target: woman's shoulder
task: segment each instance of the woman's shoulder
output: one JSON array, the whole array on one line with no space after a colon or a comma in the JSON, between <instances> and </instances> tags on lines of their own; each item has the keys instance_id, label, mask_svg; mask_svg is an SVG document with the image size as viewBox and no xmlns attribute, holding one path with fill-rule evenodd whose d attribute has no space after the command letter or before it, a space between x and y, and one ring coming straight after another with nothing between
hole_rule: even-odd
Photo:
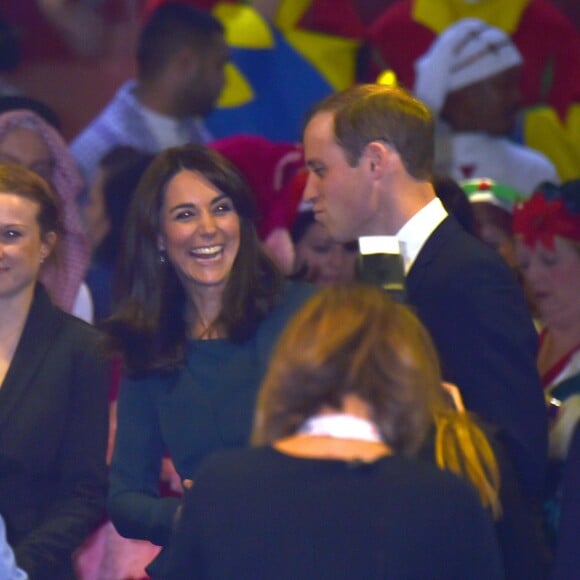
<instances>
[{"instance_id":1,"label":"woman's shoulder","mask_svg":"<svg viewBox=\"0 0 580 580\"><path fill-rule=\"evenodd\" d=\"M62 336L70 336L71 339L78 340L82 345L82 341L95 342L100 333L95 327L83 320L75 316L64 311L60 308L52 303L46 291L40 284L35 293L34 300L29 315L29 323L41 334L45 334L55 340Z\"/></svg>"},{"instance_id":2,"label":"woman's shoulder","mask_svg":"<svg viewBox=\"0 0 580 580\"><path fill-rule=\"evenodd\" d=\"M268 476L273 468L277 473L299 473L303 467L318 473L329 467L333 473L337 465L347 465L348 469L344 470L345 475L351 473L358 468L364 470L374 466L378 477L384 479L385 485L400 488L411 495L421 494L439 502L442 491L450 502L457 497L461 500L479 506L479 501L471 486L455 474L440 469L430 462L401 455L392 455L370 463L363 462L357 463L334 460L324 460L300 459L278 451L269 446L260 446L251 448L225 449L214 453L203 461L196 476L207 476L223 478L224 482L238 480L231 477L235 471L241 478L245 473L252 481L258 473L262 472Z\"/></svg>"},{"instance_id":3,"label":"woman's shoulder","mask_svg":"<svg viewBox=\"0 0 580 580\"><path fill-rule=\"evenodd\" d=\"M66 312L61 311L63 328L66 333L72 337L79 337L80 340L84 340L93 343L98 341L101 333L97 328L84 320Z\"/></svg>"},{"instance_id":4,"label":"woman's shoulder","mask_svg":"<svg viewBox=\"0 0 580 580\"><path fill-rule=\"evenodd\" d=\"M389 470L398 473L399 482L404 482L404 487L411 487L416 486L421 487L426 486L429 490L428 494L434 498L438 498L442 489L453 490L446 498L453 498L453 493L457 493L465 497L475 499L479 506L479 501L476 494L471 486L461 477L450 471L441 469L432 461L421 456L417 457L409 457L401 455L392 457L393 461L389 465Z\"/></svg>"},{"instance_id":5,"label":"woman's shoulder","mask_svg":"<svg viewBox=\"0 0 580 580\"><path fill-rule=\"evenodd\" d=\"M316 291L316 287L311 284L305 282L289 280L285 280L278 300L272 314L274 315L279 314L292 313L300 308Z\"/></svg>"},{"instance_id":6,"label":"woman's shoulder","mask_svg":"<svg viewBox=\"0 0 580 580\"><path fill-rule=\"evenodd\" d=\"M283 329L289 320L314 293L317 290L311 284L286 280L272 310L260 323L258 327L258 337L267 337L268 341L275 338Z\"/></svg>"}]
</instances>

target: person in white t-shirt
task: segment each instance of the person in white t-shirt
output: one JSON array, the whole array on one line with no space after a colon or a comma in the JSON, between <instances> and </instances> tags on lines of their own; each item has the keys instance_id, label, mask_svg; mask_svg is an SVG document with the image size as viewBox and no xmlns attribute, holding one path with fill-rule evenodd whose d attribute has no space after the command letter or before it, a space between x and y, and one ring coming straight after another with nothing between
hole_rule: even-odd
<instances>
[{"instance_id":1,"label":"person in white t-shirt","mask_svg":"<svg viewBox=\"0 0 580 580\"><path fill-rule=\"evenodd\" d=\"M538 151L514 142L510 137L514 132L523 105L519 84L522 56L507 34L474 18L457 21L438 36L429 49L415 64L416 72L414 94L429 107L437 119L436 166L439 173L446 174L458 181L484 176L530 195L536 186L543 181L560 182L553 163Z\"/></svg>"},{"instance_id":2,"label":"person in white t-shirt","mask_svg":"<svg viewBox=\"0 0 580 580\"><path fill-rule=\"evenodd\" d=\"M222 24L208 12L185 4L170 3L161 6L152 13L141 32L137 49L137 78L126 82L117 92L105 109L72 141L71 150L83 172L88 186L92 184L100 161L109 150L121 145L128 145L147 153L157 153L168 147L182 145L189 142L204 143L212 139L202 119L212 111L225 83L224 69L229 57Z\"/></svg>"}]
</instances>

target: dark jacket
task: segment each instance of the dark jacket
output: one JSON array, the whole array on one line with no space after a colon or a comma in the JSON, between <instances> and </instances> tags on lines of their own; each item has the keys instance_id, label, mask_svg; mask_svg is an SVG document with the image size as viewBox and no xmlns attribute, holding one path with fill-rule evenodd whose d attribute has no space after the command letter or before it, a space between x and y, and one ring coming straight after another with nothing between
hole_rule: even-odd
<instances>
[{"instance_id":1,"label":"dark jacket","mask_svg":"<svg viewBox=\"0 0 580 580\"><path fill-rule=\"evenodd\" d=\"M106 449L108 434L108 407L106 366L97 353L97 331L86 323L65 313L53 305L44 289L39 284L23 332L0 392L0 512L6 521L8 540L15 550L17 562L32 578L66 578L72 575L71 554L84 540L102 517L107 488Z\"/></svg>"},{"instance_id":2,"label":"dark jacket","mask_svg":"<svg viewBox=\"0 0 580 580\"><path fill-rule=\"evenodd\" d=\"M430 332L440 356L444 378L458 385L468 409L498 427L525 491L536 496L542 492L547 460L547 420L542 389L536 368L537 336L521 290L512 272L497 254L462 229L455 219L448 217L440 224L426 241L407 276L407 298L422 322Z\"/></svg>"}]
</instances>

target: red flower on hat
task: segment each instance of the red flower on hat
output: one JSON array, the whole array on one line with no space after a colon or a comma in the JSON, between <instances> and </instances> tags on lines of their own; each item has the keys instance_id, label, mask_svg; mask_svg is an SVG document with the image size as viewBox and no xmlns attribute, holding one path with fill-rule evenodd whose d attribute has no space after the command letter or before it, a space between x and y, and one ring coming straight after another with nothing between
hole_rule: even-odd
<instances>
[{"instance_id":1,"label":"red flower on hat","mask_svg":"<svg viewBox=\"0 0 580 580\"><path fill-rule=\"evenodd\" d=\"M576 240L580 235L578 216L574 216L568 211L561 198L549 200L539 190L528 200L517 205L514 211L513 222L513 230L515 234L521 235L525 244L532 248L539 242L550 250L554 250L554 241L555 235Z\"/></svg>"}]
</instances>

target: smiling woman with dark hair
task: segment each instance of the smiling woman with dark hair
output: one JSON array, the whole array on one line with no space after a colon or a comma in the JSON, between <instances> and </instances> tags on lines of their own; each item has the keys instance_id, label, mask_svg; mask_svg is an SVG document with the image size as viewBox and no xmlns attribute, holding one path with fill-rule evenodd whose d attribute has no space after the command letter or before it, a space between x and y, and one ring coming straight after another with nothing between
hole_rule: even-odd
<instances>
[{"instance_id":1,"label":"smiling woman with dark hair","mask_svg":"<svg viewBox=\"0 0 580 580\"><path fill-rule=\"evenodd\" d=\"M118 310L105 324L111 349L122 354L127 377L119 394L116 446L111 469L110 509L112 520L122 535L165 545L169 538L179 503L177 498L159 498L158 484L162 455L167 449L182 480L191 478L200 461L214 450L247 445L256 393L276 338L290 316L312 292L310 286L286 282L260 247L254 223L255 213L253 195L233 165L215 151L200 145L187 145L163 151L148 168L136 191L129 210L119 274Z\"/></svg>"}]
</instances>

